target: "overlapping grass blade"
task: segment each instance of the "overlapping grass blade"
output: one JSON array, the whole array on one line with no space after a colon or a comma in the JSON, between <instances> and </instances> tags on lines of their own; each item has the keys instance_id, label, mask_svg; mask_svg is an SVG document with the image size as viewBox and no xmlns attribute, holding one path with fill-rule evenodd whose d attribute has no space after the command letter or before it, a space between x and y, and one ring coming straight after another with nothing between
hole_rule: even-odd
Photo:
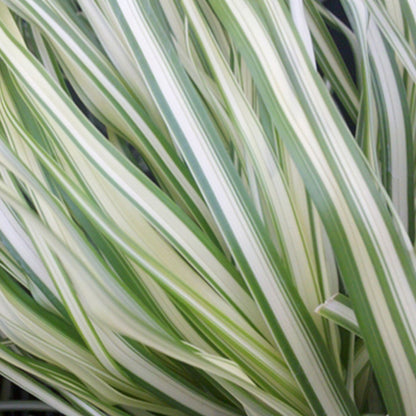
<instances>
[{"instance_id":1,"label":"overlapping grass blade","mask_svg":"<svg viewBox=\"0 0 416 416\"><path fill-rule=\"evenodd\" d=\"M199 308L202 307L204 302L203 303L202 298L200 298L199 302L200 300ZM21 131L20 132L21 137L24 137L24 133L25 132ZM76 250L79 251L79 255L81 252L85 254L85 250ZM160 344L153 344L153 346L159 345L158 346L158 348L160 348ZM140 338L142 342L146 338ZM227 314L228 315L230 314L231 310L229 310ZM10 157L8 157L9 161L8 163L10 164ZM204 295L207 296L206 289ZM131 331L129 329L129 335L131 335ZM148 338L145 342L149 342ZM299 400L294 398L293 398L292 400ZM257 355L259 355L257 354L252 356L254 357L253 358ZM119 329L122 331L122 328ZM83 330L83 333L85 336L84 332ZM276 363L277 364L278 364L277 360ZM69 236L66 237L69 238ZM166 349L165 352L167 351ZM274 377L276 376L275 374ZM137 336L136 334L135 336ZM270 380L272 380L271 378ZM16 127L17 129L17 126Z\"/></svg>"},{"instance_id":2,"label":"overlapping grass blade","mask_svg":"<svg viewBox=\"0 0 416 416\"><path fill-rule=\"evenodd\" d=\"M414 237L414 137L416 115L415 7L410 0L342 0L350 26L331 13L325 3L312 0L120 0L1 0L0 15L0 329L7 342L0 345L0 371L67 414L128 416L177 415L355 415L388 411L390 416L413 416L416 408L416 299ZM340 31L354 53L356 75L327 27Z\"/></svg>"},{"instance_id":3,"label":"overlapping grass blade","mask_svg":"<svg viewBox=\"0 0 416 416\"><path fill-rule=\"evenodd\" d=\"M415 307L414 268L413 253L409 251L410 243L407 236L397 232L378 192L377 187L346 127L328 96L323 84L312 71L304 50L300 47L283 5L278 2L264 2L264 6L276 20L273 30L280 42L279 57L270 44L270 37L259 18L247 2L231 1L222 4L212 3L246 58L265 102L276 117L282 137L292 154L325 224L344 278L351 296L363 336L369 340L370 355L374 355L374 365L391 412L397 414L409 412L416 406L408 382L416 383L414 370L415 348L411 309ZM408 366L396 365L406 361Z\"/></svg>"},{"instance_id":4,"label":"overlapping grass blade","mask_svg":"<svg viewBox=\"0 0 416 416\"><path fill-rule=\"evenodd\" d=\"M328 319L332 320L339 325L359 336L360 336L360 331L357 319L352 308L351 307L351 303L348 298L348 297L339 293L334 295L317 308L316 312Z\"/></svg>"}]
</instances>

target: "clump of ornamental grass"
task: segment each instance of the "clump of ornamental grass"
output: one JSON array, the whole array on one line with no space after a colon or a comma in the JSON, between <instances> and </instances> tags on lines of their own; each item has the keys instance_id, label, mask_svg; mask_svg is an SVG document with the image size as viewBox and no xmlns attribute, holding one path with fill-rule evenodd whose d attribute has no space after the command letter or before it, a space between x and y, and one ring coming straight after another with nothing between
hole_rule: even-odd
<instances>
[{"instance_id":1,"label":"clump of ornamental grass","mask_svg":"<svg viewBox=\"0 0 416 416\"><path fill-rule=\"evenodd\" d=\"M326 2L303 0L1 0L0 5L0 253L0 373L65 415L149 416L153 415L238 416L355 416L366 414L409 416L416 415L416 304L414 178L414 141L416 129L416 8L413 0L342 0L345 20L334 15ZM347 47L352 52L350 62L345 61Z\"/></svg>"}]
</instances>

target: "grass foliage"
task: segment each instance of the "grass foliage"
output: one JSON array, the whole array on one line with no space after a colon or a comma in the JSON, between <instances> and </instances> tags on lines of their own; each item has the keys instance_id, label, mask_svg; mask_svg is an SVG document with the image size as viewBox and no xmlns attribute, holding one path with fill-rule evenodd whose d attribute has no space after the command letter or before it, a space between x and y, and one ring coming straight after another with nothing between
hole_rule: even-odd
<instances>
[{"instance_id":1,"label":"grass foliage","mask_svg":"<svg viewBox=\"0 0 416 416\"><path fill-rule=\"evenodd\" d=\"M0 0L0 358L0 373L65 415L149 416L153 415L238 416L356 416L366 414L412 416L416 414L416 321L415 222L416 54L416 8L414 0L341 0L348 23L341 21L319 0ZM354 62L347 62L334 37L350 47Z\"/></svg>"}]
</instances>

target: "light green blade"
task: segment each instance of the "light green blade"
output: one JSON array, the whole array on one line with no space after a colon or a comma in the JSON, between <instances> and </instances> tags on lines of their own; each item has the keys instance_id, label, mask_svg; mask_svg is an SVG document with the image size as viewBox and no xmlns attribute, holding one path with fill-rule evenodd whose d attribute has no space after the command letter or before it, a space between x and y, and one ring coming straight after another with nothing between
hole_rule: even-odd
<instances>
[{"instance_id":1,"label":"light green blade","mask_svg":"<svg viewBox=\"0 0 416 416\"><path fill-rule=\"evenodd\" d=\"M271 113L275 116L281 135L301 172L305 183L325 224L351 297L364 338L368 339L369 348L382 390L392 414L410 414L415 405L415 399L411 392L416 387L415 368L415 312L414 255L411 251L408 237L397 231L380 195L375 181L321 81L313 71L307 60L305 52L291 26L283 2L264 1L264 7L274 18L273 31L280 41L279 51L274 50L269 37L259 17L246 1L231 0L220 4L214 1L210 2L232 35L248 62L260 92ZM402 362L409 363L403 367Z\"/></svg>"}]
</instances>

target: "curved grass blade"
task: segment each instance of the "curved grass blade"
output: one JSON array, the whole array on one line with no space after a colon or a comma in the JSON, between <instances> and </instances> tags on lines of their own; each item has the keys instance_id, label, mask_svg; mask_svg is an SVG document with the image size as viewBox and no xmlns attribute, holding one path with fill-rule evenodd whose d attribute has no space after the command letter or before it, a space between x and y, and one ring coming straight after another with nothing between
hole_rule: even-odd
<instances>
[{"instance_id":1,"label":"curved grass blade","mask_svg":"<svg viewBox=\"0 0 416 416\"><path fill-rule=\"evenodd\" d=\"M272 47L270 39L251 6L245 1L230 0L220 4L215 1L211 3L248 62L263 100L274 116L282 138L293 156L325 225L350 294L363 336L369 340L369 348L382 390L392 414L410 414L415 407L415 398L411 392L416 386L415 370L416 346L413 320L415 316L414 256L407 236L397 230L364 160L320 79L310 66L304 51L290 23L283 2L263 0L265 7L275 20L274 30L281 43L278 52ZM408 382L415 386L410 389ZM398 364L405 362L409 365Z\"/></svg>"}]
</instances>

